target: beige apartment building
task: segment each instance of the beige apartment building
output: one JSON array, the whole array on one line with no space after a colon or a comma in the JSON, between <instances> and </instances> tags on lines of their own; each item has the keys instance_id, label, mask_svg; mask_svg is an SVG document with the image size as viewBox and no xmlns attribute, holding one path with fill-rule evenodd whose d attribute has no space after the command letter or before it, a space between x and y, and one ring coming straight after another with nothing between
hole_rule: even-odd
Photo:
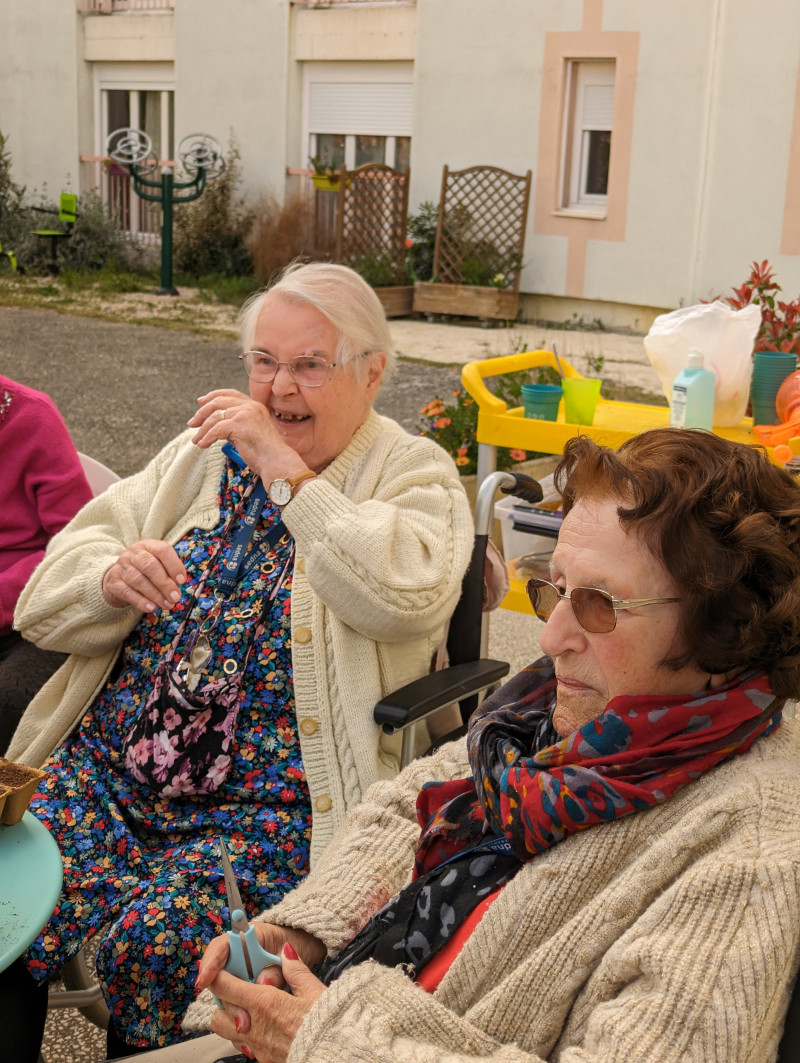
<instances>
[{"instance_id":1,"label":"beige apartment building","mask_svg":"<svg viewBox=\"0 0 800 1063\"><path fill-rule=\"evenodd\" d=\"M309 156L326 150L352 166L372 159L410 170L410 208L439 197L442 169L486 164L533 176L521 285L523 315L568 320L575 316L647 329L654 313L705 298L742 281L753 258L769 258L789 298L800 292L800 4L793 0L674 0L668 3L616 0L0 0L0 130L9 136L16 181L52 192L100 184L107 134L123 125L146 130L162 160L170 160L181 138L200 131L239 145L247 189L281 192L304 181Z\"/></svg>"}]
</instances>

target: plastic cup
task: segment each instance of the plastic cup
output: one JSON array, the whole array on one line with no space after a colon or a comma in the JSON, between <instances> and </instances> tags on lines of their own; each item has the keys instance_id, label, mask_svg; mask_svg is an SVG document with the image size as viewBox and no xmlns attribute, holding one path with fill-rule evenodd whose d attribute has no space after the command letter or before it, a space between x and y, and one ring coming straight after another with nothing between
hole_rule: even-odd
<instances>
[{"instance_id":1,"label":"plastic cup","mask_svg":"<svg viewBox=\"0 0 800 1063\"><path fill-rule=\"evenodd\" d=\"M752 417L754 425L774 425L780 423L780 419L777 415L774 398L770 399L763 399L753 395L751 400L752 408Z\"/></svg>"},{"instance_id":2,"label":"plastic cup","mask_svg":"<svg viewBox=\"0 0 800 1063\"><path fill-rule=\"evenodd\" d=\"M592 425L601 387L601 380L592 378L575 377L562 380L564 395L565 419L566 423L585 425Z\"/></svg>"},{"instance_id":3,"label":"plastic cup","mask_svg":"<svg viewBox=\"0 0 800 1063\"><path fill-rule=\"evenodd\" d=\"M559 405L563 392L560 385L534 384L526 384L521 387L523 404L526 418L555 421L557 418Z\"/></svg>"},{"instance_id":4,"label":"plastic cup","mask_svg":"<svg viewBox=\"0 0 800 1063\"><path fill-rule=\"evenodd\" d=\"M797 367L797 359L793 353L760 351L754 355L750 394L751 398L753 420L754 424L772 425L782 422L776 408L776 401L778 393L784 380L795 372Z\"/></svg>"}]
</instances>

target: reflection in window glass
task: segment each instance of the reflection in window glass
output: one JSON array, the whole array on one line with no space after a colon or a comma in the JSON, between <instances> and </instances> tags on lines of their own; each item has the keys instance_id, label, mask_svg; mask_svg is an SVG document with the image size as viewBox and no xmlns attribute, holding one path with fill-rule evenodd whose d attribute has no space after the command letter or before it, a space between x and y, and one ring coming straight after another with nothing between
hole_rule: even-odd
<instances>
[{"instance_id":1,"label":"reflection in window glass","mask_svg":"<svg viewBox=\"0 0 800 1063\"><path fill-rule=\"evenodd\" d=\"M108 133L130 126L129 94L127 90L107 90L108 122Z\"/></svg>"},{"instance_id":2,"label":"reflection in window glass","mask_svg":"<svg viewBox=\"0 0 800 1063\"><path fill-rule=\"evenodd\" d=\"M321 159L324 165L333 169L338 169L345 161L345 134L317 133L316 138L316 153Z\"/></svg>"},{"instance_id":3,"label":"reflection in window glass","mask_svg":"<svg viewBox=\"0 0 800 1063\"><path fill-rule=\"evenodd\" d=\"M408 172L410 161L410 150L411 138L407 136L399 136L395 138L395 159L394 168L403 172Z\"/></svg>"},{"instance_id":4,"label":"reflection in window glass","mask_svg":"<svg viewBox=\"0 0 800 1063\"><path fill-rule=\"evenodd\" d=\"M358 166L368 163L385 163L385 155L386 140L385 136L358 135L356 138L356 146L355 165Z\"/></svg>"},{"instance_id":5,"label":"reflection in window glass","mask_svg":"<svg viewBox=\"0 0 800 1063\"><path fill-rule=\"evenodd\" d=\"M606 195L608 190L608 181L611 137L611 131L593 131L587 132L588 144L588 155L585 192L590 195Z\"/></svg>"},{"instance_id":6,"label":"reflection in window glass","mask_svg":"<svg viewBox=\"0 0 800 1063\"><path fill-rule=\"evenodd\" d=\"M146 91L141 93L142 128L149 136L153 145L153 149L158 159L162 159L161 100L161 93L156 91Z\"/></svg>"}]
</instances>

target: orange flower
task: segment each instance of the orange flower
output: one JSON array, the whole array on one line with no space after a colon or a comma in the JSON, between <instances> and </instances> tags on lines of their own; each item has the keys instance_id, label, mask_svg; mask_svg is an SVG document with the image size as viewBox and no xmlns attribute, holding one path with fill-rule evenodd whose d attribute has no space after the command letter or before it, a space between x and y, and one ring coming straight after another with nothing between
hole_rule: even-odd
<instances>
[{"instance_id":1,"label":"orange flower","mask_svg":"<svg viewBox=\"0 0 800 1063\"><path fill-rule=\"evenodd\" d=\"M443 429L449 427L452 423L451 419L446 417L439 417L433 422L433 426L438 429Z\"/></svg>"},{"instance_id":2,"label":"orange flower","mask_svg":"<svg viewBox=\"0 0 800 1063\"><path fill-rule=\"evenodd\" d=\"M457 456L454 463L458 466L464 466L469 464L469 458L465 456Z\"/></svg>"},{"instance_id":3,"label":"orange flower","mask_svg":"<svg viewBox=\"0 0 800 1063\"><path fill-rule=\"evenodd\" d=\"M463 446L457 449L457 455L463 457L468 453L468 447Z\"/></svg>"},{"instance_id":4,"label":"orange flower","mask_svg":"<svg viewBox=\"0 0 800 1063\"><path fill-rule=\"evenodd\" d=\"M517 462L525 460L527 455L525 451L517 448L509 449L509 455L512 460Z\"/></svg>"}]
</instances>

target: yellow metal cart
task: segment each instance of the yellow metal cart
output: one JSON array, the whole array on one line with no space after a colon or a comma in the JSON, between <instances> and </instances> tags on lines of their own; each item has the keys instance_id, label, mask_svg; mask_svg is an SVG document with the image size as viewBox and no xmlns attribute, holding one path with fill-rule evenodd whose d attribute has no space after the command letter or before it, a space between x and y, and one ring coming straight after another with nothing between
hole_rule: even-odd
<instances>
[{"instance_id":1,"label":"yellow metal cart","mask_svg":"<svg viewBox=\"0 0 800 1063\"><path fill-rule=\"evenodd\" d=\"M555 355L549 350L537 350L469 363L462 370L462 384L478 405L477 439L478 443L478 488L486 476L496 469L496 447L500 446L560 455L567 440L580 433L587 435L600 444L615 448L631 437L649 429L669 426L669 409L665 407L599 399L592 427L565 423L562 401L557 422L526 418L522 407L510 409L485 386L484 378L546 366L559 370ZM733 428L715 428L714 433L729 440L756 445L758 441L753 433L751 418L747 418ZM510 592L502 604L503 608L530 613L532 609L525 593L523 582L512 575ZM564 359L559 359L565 377L576 377L581 375ZM794 454L800 454L800 436L788 442Z\"/></svg>"}]
</instances>

